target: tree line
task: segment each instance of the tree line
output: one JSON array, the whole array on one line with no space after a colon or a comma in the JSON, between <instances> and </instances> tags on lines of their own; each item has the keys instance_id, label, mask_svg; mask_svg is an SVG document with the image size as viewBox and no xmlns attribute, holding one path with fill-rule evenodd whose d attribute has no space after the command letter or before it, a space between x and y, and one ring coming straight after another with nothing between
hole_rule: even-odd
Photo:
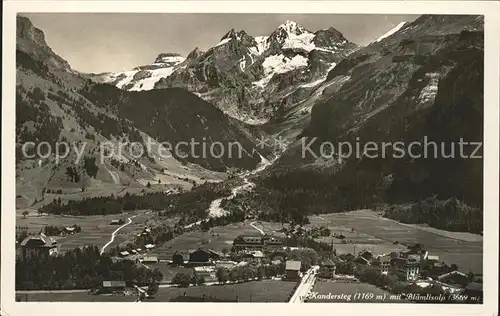
<instances>
[{"instance_id":1,"label":"tree line","mask_svg":"<svg viewBox=\"0 0 500 316\"><path fill-rule=\"evenodd\" d=\"M409 224L421 224L425 223L432 227L449 231L454 231L469 232L479 234L483 232L483 209L472 207L454 198L443 201L433 197L407 206L392 205L386 208L384 214L385 217Z\"/></svg>"},{"instance_id":2,"label":"tree line","mask_svg":"<svg viewBox=\"0 0 500 316\"><path fill-rule=\"evenodd\" d=\"M198 219L206 217L206 211L213 200L221 197L230 194L229 189L217 183L207 183L188 192L176 194L168 194L161 192L146 193L143 195L134 195L127 193L123 196L116 196L87 198L77 201L69 201L65 203L55 199L50 203L45 205L40 208L40 213L52 214L87 215L97 215L118 214L124 211L129 211L141 209L150 209L154 211L163 211L162 215L171 214L181 214L186 219Z\"/></svg>"},{"instance_id":3,"label":"tree line","mask_svg":"<svg viewBox=\"0 0 500 316\"><path fill-rule=\"evenodd\" d=\"M225 268L220 268L216 269L215 274L218 283L223 284L227 282L235 283L238 282L247 282L256 278L260 280L278 276L285 273L285 263L281 263L278 265L266 265L254 266L250 265L235 267L231 269ZM180 286L178 287L188 287L191 285L203 285L206 281L204 277L193 274L184 273L180 272L175 275L170 283Z\"/></svg>"},{"instance_id":4,"label":"tree line","mask_svg":"<svg viewBox=\"0 0 500 316\"><path fill-rule=\"evenodd\" d=\"M17 258L16 263L16 270L15 277L17 290L34 290L87 289L102 286L102 281L111 281L116 280L125 281L128 285L135 284L140 286L144 286L154 283L158 283L163 279L163 275L161 271L157 269L148 269L144 267L138 267L135 262L128 260L116 261L115 263L107 254L101 255L97 246L86 246L79 247L56 256L33 256L28 259Z\"/></svg>"}]
</instances>

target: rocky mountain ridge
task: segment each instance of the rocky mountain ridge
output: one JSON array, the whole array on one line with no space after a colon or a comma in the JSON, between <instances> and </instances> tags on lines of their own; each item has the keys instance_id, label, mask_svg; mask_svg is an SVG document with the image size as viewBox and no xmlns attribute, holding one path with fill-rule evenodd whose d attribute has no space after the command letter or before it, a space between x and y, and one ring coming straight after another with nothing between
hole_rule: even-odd
<instances>
[{"instance_id":1,"label":"rocky mountain ridge","mask_svg":"<svg viewBox=\"0 0 500 316\"><path fill-rule=\"evenodd\" d=\"M313 87L321 82L329 71L346 56L358 48L356 44L349 42L340 32L333 28L312 32L293 21L286 21L268 36L250 36L244 30L237 31L233 29L226 33L217 44L202 53L196 48L184 59L177 57L175 64L162 64L157 58L152 65L138 67L131 71L111 74L104 74L93 76L96 81L110 83L122 89L135 91L176 87L184 88L215 104L228 115L249 124L261 124L277 118L278 113L283 110L284 106L302 101L309 93L301 93L299 98L294 92Z\"/></svg>"}]
</instances>

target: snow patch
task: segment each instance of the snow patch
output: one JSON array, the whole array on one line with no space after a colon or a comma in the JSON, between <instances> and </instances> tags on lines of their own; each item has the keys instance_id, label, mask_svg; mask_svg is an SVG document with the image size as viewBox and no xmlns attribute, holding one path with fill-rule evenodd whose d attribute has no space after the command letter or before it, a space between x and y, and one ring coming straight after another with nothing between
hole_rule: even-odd
<instances>
[{"instance_id":1,"label":"snow patch","mask_svg":"<svg viewBox=\"0 0 500 316\"><path fill-rule=\"evenodd\" d=\"M379 42L384 39L392 35L401 29L407 22L405 21L400 23L395 27L386 33L384 34L374 41L375 42Z\"/></svg>"},{"instance_id":2,"label":"snow patch","mask_svg":"<svg viewBox=\"0 0 500 316\"><path fill-rule=\"evenodd\" d=\"M174 72L175 68L176 67L168 67L166 68L161 68L152 70L148 70L149 74L149 77L136 81L133 87L128 90L132 91L137 91L150 90L154 89L155 84L161 79L169 76Z\"/></svg>"},{"instance_id":3,"label":"snow patch","mask_svg":"<svg viewBox=\"0 0 500 316\"><path fill-rule=\"evenodd\" d=\"M169 76L177 69L181 69L176 67L184 61L185 61L185 57L179 56L169 56L162 58L161 63L155 63L152 65L158 65L160 68L149 70L134 70L108 74L103 79L103 83L111 83L119 80L115 86L121 89L133 82L134 83L132 88L128 89L130 91L138 91L154 89L155 84L161 79ZM135 81L134 80L134 76L141 71L148 73L148 77Z\"/></svg>"},{"instance_id":4,"label":"snow patch","mask_svg":"<svg viewBox=\"0 0 500 316\"><path fill-rule=\"evenodd\" d=\"M222 40L216 45L214 46L217 47L223 45L227 43L232 39L230 38L226 38Z\"/></svg>"},{"instance_id":5,"label":"snow patch","mask_svg":"<svg viewBox=\"0 0 500 316\"><path fill-rule=\"evenodd\" d=\"M124 72L114 73L110 74L104 78L104 83L109 83L114 81L119 80L116 85L117 87L121 89L132 81L134 76L137 72L138 71L126 71ZM117 79L121 77L124 77L121 79Z\"/></svg>"},{"instance_id":6,"label":"snow patch","mask_svg":"<svg viewBox=\"0 0 500 316\"><path fill-rule=\"evenodd\" d=\"M314 49L319 51L323 51L331 53L335 53L337 52L337 48L336 47L328 49L328 48L319 47L315 47Z\"/></svg>"},{"instance_id":7,"label":"snow patch","mask_svg":"<svg viewBox=\"0 0 500 316\"><path fill-rule=\"evenodd\" d=\"M327 78L321 78L317 80L309 83L303 84L299 87L301 87L308 88L317 86L318 85L322 83Z\"/></svg>"},{"instance_id":8,"label":"snow patch","mask_svg":"<svg viewBox=\"0 0 500 316\"><path fill-rule=\"evenodd\" d=\"M441 75L438 73L427 73L425 76L429 78L429 80L426 86L422 89L418 98L418 102L421 103L433 102L437 94L438 90L439 76Z\"/></svg>"},{"instance_id":9,"label":"snow patch","mask_svg":"<svg viewBox=\"0 0 500 316\"><path fill-rule=\"evenodd\" d=\"M302 49L308 52L309 52L315 49L316 47L313 42L313 40L315 36L315 34L307 32L306 32L299 35L292 33L289 34L288 38L286 38L284 43L283 46L284 49Z\"/></svg>"},{"instance_id":10,"label":"snow patch","mask_svg":"<svg viewBox=\"0 0 500 316\"><path fill-rule=\"evenodd\" d=\"M268 36L259 36L254 38L257 44L255 47L250 47L250 52L255 55L260 55L266 51L269 47L268 38Z\"/></svg>"},{"instance_id":11,"label":"snow patch","mask_svg":"<svg viewBox=\"0 0 500 316\"><path fill-rule=\"evenodd\" d=\"M285 73L295 69L307 66L308 59L300 55L297 55L292 58L288 58L281 54L277 55L272 55L267 57L264 61L262 65L264 69L264 77L260 80L253 83L255 85L261 87L265 87L269 82L275 74Z\"/></svg>"},{"instance_id":12,"label":"snow patch","mask_svg":"<svg viewBox=\"0 0 500 316\"><path fill-rule=\"evenodd\" d=\"M240 60L239 63L240 69L243 71L245 69L246 65L246 59L244 55Z\"/></svg>"},{"instance_id":13,"label":"snow patch","mask_svg":"<svg viewBox=\"0 0 500 316\"><path fill-rule=\"evenodd\" d=\"M324 82L327 78L329 72L337 65L336 63L332 63L328 69L326 70L325 75L320 78L317 80L316 81L304 84L303 83L300 87L308 88L315 87L319 85Z\"/></svg>"}]
</instances>

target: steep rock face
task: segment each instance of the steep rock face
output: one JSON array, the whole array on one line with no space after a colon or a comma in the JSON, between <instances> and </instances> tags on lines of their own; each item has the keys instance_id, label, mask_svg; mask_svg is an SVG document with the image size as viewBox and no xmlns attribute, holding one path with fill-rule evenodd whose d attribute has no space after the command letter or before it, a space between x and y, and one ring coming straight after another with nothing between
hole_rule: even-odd
<instances>
[{"instance_id":1,"label":"steep rock face","mask_svg":"<svg viewBox=\"0 0 500 316\"><path fill-rule=\"evenodd\" d=\"M436 194L439 199L454 197L470 205L482 207L482 159L461 158L456 147L454 158L442 158L451 153L451 146L458 146L461 138L466 142L483 142L483 70L484 60L483 18L476 16L422 16L413 22L406 24L395 33L350 55L329 72L327 82L346 81L339 89L333 92L325 90L323 99L313 107L309 124L302 134L307 145L311 139L317 139L310 148L315 153L302 156L302 139L295 142L270 172L270 179L264 183L271 188L276 188L316 192L316 200L321 202L320 195L324 198L324 207L334 210L370 207L379 202L402 203L417 201ZM425 139L438 144L436 158L432 144L428 150L430 158L414 159L410 156L408 147L411 142L416 141L423 145ZM376 142L378 158L363 157L363 149L367 142ZM328 174L320 186L295 180L317 176L321 173ZM352 155L339 161L340 142L351 143ZM393 144L399 141L404 143L404 156L391 145L382 153L383 143ZM332 156L319 146L325 142L333 144L335 152ZM465 149L465 155L471 155L476 146L470 146ZM360 157L356 156L356 143L361 147ZM323 196L317 190L325 190ZM475 155L482 156L480 149ZM418 153L424 155L423 148Z\"/></svg>"},{"instance_id":2,"label":"steep rock face","mask_svg":"<svg viewBox=\"0 0 500 316\"><path fill-rule=\"evenodd\" d=\"M273 119L278 119L279 113L283 111L282 105L300 102L296 97L293 101L287 99L295 90L301 89L301 85L325 79L326 73L346 56L356 49L357 45L351 43L338 31L333 28L311 32L295 22L287 20L268 36L252 37L242 30L238 31L233 29L226 33L216 45L205 52L201 52L197 49L191 52L186 59L171 71L153 79L151 75L137 77L137 73L128 72L108 75L107 79L99 81L110 83L127 90L136 90L161 89L171 87L180 87L196 93L202 98L217 105L221 110L232 117L251 124L261 124ZM155 80L154 88L150 85L132 86L131 82L150 81ZM298 93L304 96L308 93Z\"/></svg>"},{"instance_id":3,"label":"steep rock face","mask_svg":"<svg viewBox=\"0 0 500 316\"><path fill-rule=\"evenodd\" d=\"M188 62L192 62L196 61L199 57L203 55L206 52L201 51L197 46L195 49L188 54L187 58L186 58Z\"/></svg>"},{"instance_id":4,"label":"steep rock face","mask_svg":"<svg viewBox=\"0 0 500 316\"><path fill-rule=\"evenodd\" d=\"M66 70L70 72L71 68L68 62L53 52L51 48L46 44L44 32L34 26L29 19L18 15L17 21L16 42L16 49L31 55L36 60L44 63L53 70Z\"/></svg>"},{"instance_id":5,"label":"steep rock face","mask_svg":"<svg viewBox=\"0 0 500 316\"><path fill-rule=\"evenodd\" d=\"M55 53L47 44L44 32L34 26L28 18L18 15L16 22L16 66L22 66L26 70L33 72L46 79L57 82L65 87L72 88L81 86L89 78L84 74L80 73L72 69L68 62Z\"/></svg>"}]
</instances>

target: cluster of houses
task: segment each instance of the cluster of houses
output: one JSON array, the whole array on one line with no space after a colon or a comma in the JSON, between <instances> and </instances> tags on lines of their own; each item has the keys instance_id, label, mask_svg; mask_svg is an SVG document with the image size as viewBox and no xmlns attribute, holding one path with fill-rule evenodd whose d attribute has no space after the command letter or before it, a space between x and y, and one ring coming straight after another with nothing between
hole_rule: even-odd
<instances>
[{"instance_id":1,"label":"cluster of houses","mask_svg":"<svg viewBox=\"0 0 500 316\"><path fill-rule=\"evenodd\" d=\"M285 260L285 271L284 280L299 280L302 266L301 261L295 260L286 260L286 253L283 239L270 235L240 235L234 239L232 246L232 254L238 254L239 262L231 261L225 254L209 249L198 248L184 255L176 251L172 256L172 260L161 260L155 255L147 255L155 248L155 244L145 244L142 248L130 249L122 251L118 254L118 258L135 260L141 265L156 264L163 262L193 268L194 275L198 278L202 278L207 282L213 282L217 281L216 271L221 268L231 269L251 263L257 265L261 265L265 259L268 264L280 264ZM405 277L406 282L415 284L421 287L437 284L450 293L466 293L470 295L482 297L482 283L472 282L469 275L455 269L451 271L436 255L432 255L418 244L408 246L408 252L392 252L378 257L366 249L357 254L347 253L321 260L318 277L328 279L340 277L336 274L338 265L348 262L353 263L357 266L369 266L378 268L383 276L395 272ZM54 255L58 253L58 247L57 240L40 232L39 234L26 237L18 246L24 259L28 259L34 255ZM120 281L105 281L102 287L110 290L125 287L125 283ZM75 234L76 227L72 226L65 229L65 234ZM138 235L146 235L151 232L149 228L145 227L143 232ZM433 271L431 279L428 271Z\"/></svg>"},{"instance_id":2,"label":"cluster of houses","mask_svg":"<svg viewBox=\"0 0 500 316\"><path fill-rule=\"evenodd\" d=\"M409 250L405 252L393 252L379 256L374 256L373 253L367 250L362 251L356 255L350 253L339 255L321 262L318 276L324 278L334 278L337 264L349 261L361 266L370 266L377 267L382 275L387 275L392 271L396 271L405 276L405 281L411 284L414 284L422 288L433 285L438 285L444 290L449 293L465 293L471 296L482 297L482 284L471 280L471 276L461 271L457 270L447 271L446 265L439 260L439 256L429 254L429 252L423 249L421 245L417 244L408 246ZM436 275L432 278L429 275L428 271L446 271L447 272ZM425 267L425 271L422 271L422 267Z\"/></svg>"},{"instance_id":3,"label":"cluster of houses","mask_svg":"<svg viewBox=\"0 0 500 316\"><path fill-rule=\"evenodd\" d=\"M155 248L155 245L151 243L147 243L143 245L144 249L139 247L134 249L129 249L120 251L118 254L119 257L124 258L128 258L128 259L132 256L143 255L148 252ZM151 228L147 227L143 227L143 231L137 234L137 237L145 237L150 236L151 232Z\"/></svg>"},{"instance_id":4,"label":"cluster of houses","mask_svg":"<svg viewBox=\"0 0 500 316\"><path fill-rule=\"evenodd\" d=\"M144 244L144 249L140 248L133 249L120 251L118 255L122 258L129 258L130 256L141 255L142 255L151 250L156 246L152 244L146 244L145 246Z\"/></svg>"}]
</instances>

